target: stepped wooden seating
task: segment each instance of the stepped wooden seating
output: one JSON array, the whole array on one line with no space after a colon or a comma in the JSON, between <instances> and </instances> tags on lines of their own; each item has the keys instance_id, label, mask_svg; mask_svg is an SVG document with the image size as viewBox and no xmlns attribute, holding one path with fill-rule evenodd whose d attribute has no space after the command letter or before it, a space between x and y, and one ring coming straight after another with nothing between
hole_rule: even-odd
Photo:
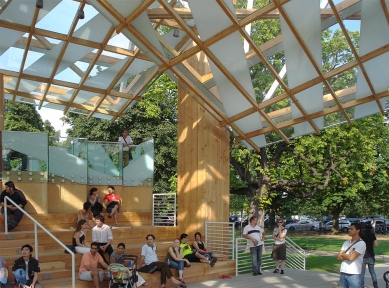
<instances>
[{"instance_id":1,"label":"stepped wooden seating","mask_svg":"<svg viewBox=\"0 0 389 288\"><path fill-rule=\"evenodd\" d=\"M121 227L112 227L114 239L113 246L116 250L116 245L121 242L126 243L126 253L140 256L141 248L146 242L146 235L150 233L155 234L158 256L160 261L164 260L168 248L172 245L173 241L180 233L176 227L170 226L155 227L144 223L151 223L151 213L138 213L124 212L119 214L118 221ZM38 253L41 266L41 273L39 273L39 280L45 288L71 287L71 254L64 254L64 249L52 238L38 228ZM20 250L21 246L28 243L35 248L34 237L34 226L30 219L23 217L21 224L8 234L0 232L0 253L7 263L7 268L11 271L13 261L20 256ZM75 214L31 214L57 238L65 244L70 244L77 218ZM185 282L191 283L218 277L222 275L235 275L235 260L226 261L218 261L215 267L202 263L193 263L192 267L184 269ZM154 274L140 273L153 287L160 287L160 272L155 272ZM92 283L80 281L77 276L76 287L85 288L94 287ZM82 254L75 254L76 276L80 265ZM91 243L91 230L86 230L86 240ZM4 232L4 220L0 216L0 230ZM106 225L114 224L113 219L106 219ZM100 286L108 288L108 282ZM173 275L177 276L177 272L173 269ZM169 280L167 287L171 287ZM34 250L33 256L37 255Z\"/></svg>"}]
</instances>

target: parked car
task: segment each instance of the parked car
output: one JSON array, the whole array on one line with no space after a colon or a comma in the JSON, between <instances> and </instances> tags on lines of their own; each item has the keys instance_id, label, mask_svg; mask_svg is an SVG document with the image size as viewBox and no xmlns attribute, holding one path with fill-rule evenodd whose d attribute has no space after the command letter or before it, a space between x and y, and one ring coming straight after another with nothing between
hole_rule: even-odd
<instances>
[{"instance_id":1,"label":"parked car","mask_svg":"<svg viewBox=\"0 0 389 288\"><path fill-rule=\"evenodd\" d=\"M307 220L303 220L293 223L289 223L284 227L290 231L314 231L315 229L315 225L318 223Z\"/></svg>"},{"instance_id":2,"label":"parked car","mask_svg":"<svg viewBox=\"0 0 389 288\"><path fill-rule=\"evenodd\" d=\"M338 225L339 225L339 229L337 230L347 233L350 227L351 223L350 221L346 220L339 220ZM332 230L333 224L334 221L329 221L323 225L323 229L327 231L328 231Z\"/></svg>"},{"instance_id":3,"label":"parked car","mask_svg":"<svg viewBox=\"0 0 389 288\"><path fill-rule=\"evenodd\" d=\"M248 225L248 220L245 216L242 221L242 217L237 215L233 215L229 216L229 222L233 222L236 228L240 227L242 224L242 227L246 227L244 226Z\"/></svg>"}]
</instances>

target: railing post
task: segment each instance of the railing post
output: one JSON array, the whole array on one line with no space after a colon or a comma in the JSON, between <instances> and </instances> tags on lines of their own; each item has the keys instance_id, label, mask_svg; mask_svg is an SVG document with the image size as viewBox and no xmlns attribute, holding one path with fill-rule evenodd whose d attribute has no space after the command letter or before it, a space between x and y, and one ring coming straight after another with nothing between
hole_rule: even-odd
<instances>
[{"instance_id":1,"label":"railing post","mask_svg":"<svg viewBox=\"0 0 389 288\"><path fill-rule=\"evenodd\" d=\"M7 197L5 197L4 200L4 211L5 227L5 234L8 234L8 218L7 203Z\"/></svg>"},{"instance_id":2,"label":"railing post","mask_svg":"<svg viewBox=\"0 0 389 288\"><path fill-rule=\"evenodd\" d=\"M34 223L34 230L35 246L35 257L38 261L39 256L38 249L38 241L37 230L37 226L35 222Z\"/></svg>"},{"instance_id":3,"label":"railing post","mask_svg":"<svg viewBox=\"0 0 389 288\"><path fill-rule=\"evenodd\" d=\"M27 217L34 223L35 248L36 254L35 252L35 257L37 260L39 256L38 253L38 243L37 228L38 226L55 241L72 255L72 288L75 288L75 254L55 236L50 232L42 225L35 219L25 211L12 200L7 196L5 196L4 201L4 205L5 205L4 209L5 213L5 221L7 221L7 215L6 211L7 200L11 203L18 209ZM5 228L6 234L8 234L7 223L8 222L4 222L6 223Z\"/></svg>"}]
</instances>

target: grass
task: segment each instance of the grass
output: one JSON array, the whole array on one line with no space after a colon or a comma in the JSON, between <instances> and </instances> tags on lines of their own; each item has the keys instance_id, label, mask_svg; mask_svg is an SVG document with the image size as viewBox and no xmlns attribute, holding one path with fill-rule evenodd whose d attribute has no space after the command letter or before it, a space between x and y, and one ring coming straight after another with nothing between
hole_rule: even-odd
<instances>
[{"instance_id":1,"label":"grass","mask_svg":"<svg viewBox=\"0 0 389 288\"><path fill-rule=\"evenodd\" d=\"M330 237L322 237L319 235L308 235L304 234L298 235L294 234L290 239L291 239L304 250L317 250L333 252L338 252L340 249L344 241L350 238L343 235L338 235L340 236L335 235ZM378 238L379 247L375 249L376 254L380 254L389 255L389 239L385 238Z\"/></svg>"},{"instance_id":2,"label":"grass","mask_svg":"<svg viewBox=\"0 0 389 288\"><path fill-rule=\"evenodd\" d=\"M328 256L319 256L311 255L307 257L306 266L306 270L310 270L320 272L324 272L339 273L340 266L341 262L336 259L336 257ZM376 260L375 264L380 264L385 262L381 260Z\"/></svg>"}]
</instances>

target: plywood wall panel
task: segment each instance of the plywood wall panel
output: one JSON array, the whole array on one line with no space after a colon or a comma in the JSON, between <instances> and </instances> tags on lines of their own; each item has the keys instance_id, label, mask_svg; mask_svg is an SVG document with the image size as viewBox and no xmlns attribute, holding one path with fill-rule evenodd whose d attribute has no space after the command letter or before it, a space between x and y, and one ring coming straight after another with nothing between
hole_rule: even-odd
<instances>
[{"instance_id":1,"label":"plywood wall panel","mask_svg":"<svg viewBox=\"0 0 389 288\"><path fill-rule=\"evenodd\" d=\"M228 221L229 209L229 132L224 128L220 127L218 121L211 116L197 101L192 92L187 89L183 85L179 85L178 150L178 231L188 233L191 239L196 231L204 232L205 226L205 221Z\"/></svg>"}]
</instances>

